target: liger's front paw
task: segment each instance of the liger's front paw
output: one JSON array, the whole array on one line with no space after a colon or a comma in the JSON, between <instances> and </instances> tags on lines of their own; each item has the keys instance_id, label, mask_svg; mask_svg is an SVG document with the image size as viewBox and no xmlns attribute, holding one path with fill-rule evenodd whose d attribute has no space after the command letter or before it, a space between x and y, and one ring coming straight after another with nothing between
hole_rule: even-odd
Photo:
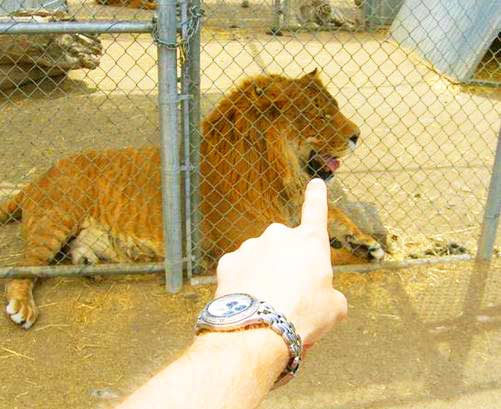
<instances>
[{"instance_id":1,"label":"liger's front paw","mask_svg":"<svg viewBox=\"0 0 501 409\"><path fill-rule=\"evenodd\" d=\"M75 239L71 244L69 253L72 261L72 264L76 265L80 265L99 264L99 258L91 248L79 242Z\"/></svg>"},{"instance_id":2,"label":"liger's front paw","mask_svg":"<svg viewBox=\"0 0 501 409\"><path fill-rule=\"evenodd\" d=\"M348 235L344 238L346 243L353 253L359 256L363 257L372 262L378 262L383 260L385 256L385 252L382 245L370 236L363 237L359 237L352 235Z\"/></svg>"},{"instance_id":3,"label":"liger's front paw","mask_svg":"<svg viewBox=\"0 0 501 409\"><path fill-rule=\"evenodd\" d=\"M32 296L21 298L22 297L15 298L11 298L7 300L6 312L10 319L15 323L19 325L25 329L29 329L34 323L37 319L39 314L38 308L36 306Z\"/></svg>"}]
</instances>

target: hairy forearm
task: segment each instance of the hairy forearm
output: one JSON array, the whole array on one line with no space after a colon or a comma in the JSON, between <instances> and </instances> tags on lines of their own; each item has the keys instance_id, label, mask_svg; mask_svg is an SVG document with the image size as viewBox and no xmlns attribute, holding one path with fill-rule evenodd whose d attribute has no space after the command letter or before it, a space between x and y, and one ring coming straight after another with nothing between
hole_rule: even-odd
<instances>
[{"instance_id":1,"label":"hairy forearm","mask_svg":"<svg viewBox=\"0 0 501 409\"><path fill-rule=\"evenodd\" d=\"M258 406L286 365L289 356L285 342L268 327L227 333L209 333L198 336L188 350L176 361L157 375L132 395L116 409L189 409L254 408Z\"/></svg>"}]
</instances>

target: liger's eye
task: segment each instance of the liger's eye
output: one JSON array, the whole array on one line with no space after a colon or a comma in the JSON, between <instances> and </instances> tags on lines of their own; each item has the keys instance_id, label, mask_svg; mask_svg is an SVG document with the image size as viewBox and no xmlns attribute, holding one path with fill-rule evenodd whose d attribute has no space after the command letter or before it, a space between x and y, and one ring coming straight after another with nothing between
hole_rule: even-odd
<instances>
[{"instance_id":1,"label":"liger's eye","mask_svg":"<svg viewBox=\"0 0 501 409\"><path fill-rule=\"evenodd\" d=\"M331 120L332 119L332 115L328 114L324 114L323 117L323 119L327 120Z\"/></svg>"}]
</instances>

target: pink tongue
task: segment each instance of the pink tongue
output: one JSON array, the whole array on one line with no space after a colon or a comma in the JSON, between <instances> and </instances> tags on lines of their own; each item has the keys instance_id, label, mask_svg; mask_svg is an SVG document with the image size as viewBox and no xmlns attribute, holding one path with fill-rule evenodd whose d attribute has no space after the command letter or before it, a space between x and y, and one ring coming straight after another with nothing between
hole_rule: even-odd
<instances>
[{"instance_id":1,"label":"pink tongue","mask_svg":"<svg viewBox=\"0 0 501 409\"><path fill-rule=\"evenodd\" d=\"M340 161L337 159L333 158L329 158L326 162L326 166L333 172L334 172L338 169L340 165Z\"/></svg>"}]
</instances>

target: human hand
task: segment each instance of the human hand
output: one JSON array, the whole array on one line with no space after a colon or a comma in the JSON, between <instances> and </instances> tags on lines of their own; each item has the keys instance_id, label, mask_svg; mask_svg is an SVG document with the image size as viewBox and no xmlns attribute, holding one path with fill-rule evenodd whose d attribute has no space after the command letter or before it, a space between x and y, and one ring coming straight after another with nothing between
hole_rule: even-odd
<instances>
[{"instance_id":1,"label":"human hand","mask_svg":"<svg viewBox=\"0 0 501 409\"><path fill-rule=\"evenodd\" d=\"M247 293L270 304L294 324L306 347L311 346L339 320L345 318L347 313L347 303L344 295L332 288L332 269L330 259L330 248L327 230L327 195L325 183L320 179L314 179L307 185L302 212L301 224L294 229L275 223L269 226L260 237L247 240L236 251L226 254L220 259L217 270L218 283L216 297L232 293Z\"/></svg>"}]
</instances>

